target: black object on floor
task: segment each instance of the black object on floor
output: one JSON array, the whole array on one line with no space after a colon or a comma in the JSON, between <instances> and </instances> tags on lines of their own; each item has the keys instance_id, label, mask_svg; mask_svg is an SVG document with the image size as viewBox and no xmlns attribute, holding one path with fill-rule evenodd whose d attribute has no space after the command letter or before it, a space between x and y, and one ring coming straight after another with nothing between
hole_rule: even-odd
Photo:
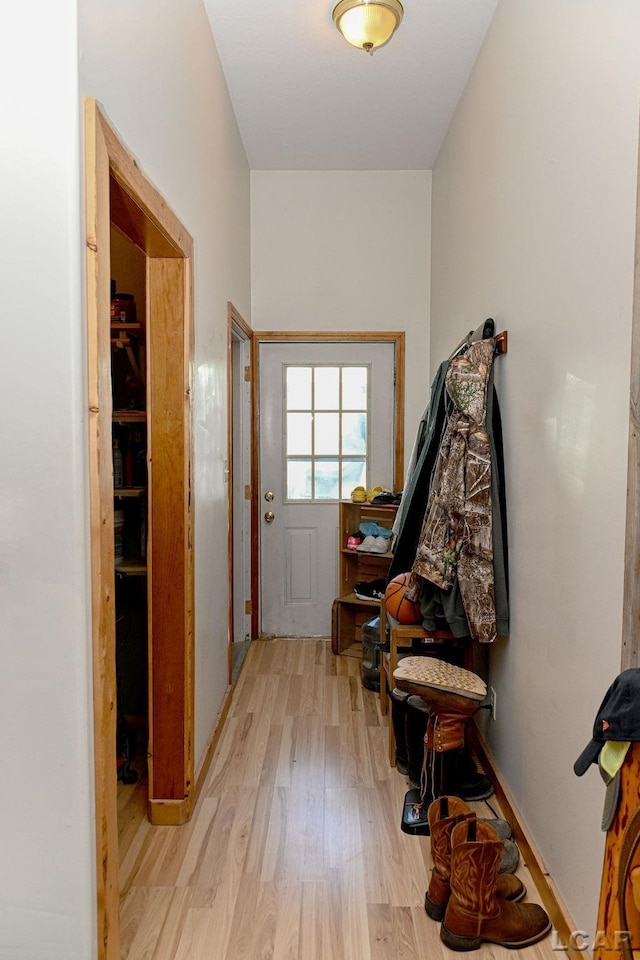
<instances>
[{"instance_id":1,"label":"black object on floor","mask_svg":"<svg viewBox=\"0 0 640 960\"><path fill-rule=\"evenodd\" d=\"M430 835L430 830L427 817L428 803L422 803L421 800L420 790L411 788L405 795L401 823L401 830L407 834L416 835Z\"/></svg>"},{"instance_id":2,"label":"black object on floor","mask_svg":"<svg viewBox=\"0 0 640 960\"><path fill-rule=\"evenodd\" d=\"M380 686L380 659L385 640L380 635L380 618L379 616L362 625L361 629L362 651L361 678L363 686L370 690L379 692Z\"/></svg>"}]
</instances>

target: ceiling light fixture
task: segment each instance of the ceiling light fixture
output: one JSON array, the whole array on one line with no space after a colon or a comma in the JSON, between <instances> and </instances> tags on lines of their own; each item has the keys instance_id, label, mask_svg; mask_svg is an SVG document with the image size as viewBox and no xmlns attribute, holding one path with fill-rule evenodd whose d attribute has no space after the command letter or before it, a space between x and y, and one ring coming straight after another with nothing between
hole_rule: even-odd
<instances>
[{"instance_id":1,"label":"ceiling light fixture","mask_svg":"<svg viewBox=\"0 0 640 960\"><path fill-rule=\"evenodd\" d=\"M333 19L337 27L348 42L372 55L374 50L388 42L399 25L403 16L403 7L399 0L340 0L333 10Z\"/></svg>"}]
</instances>

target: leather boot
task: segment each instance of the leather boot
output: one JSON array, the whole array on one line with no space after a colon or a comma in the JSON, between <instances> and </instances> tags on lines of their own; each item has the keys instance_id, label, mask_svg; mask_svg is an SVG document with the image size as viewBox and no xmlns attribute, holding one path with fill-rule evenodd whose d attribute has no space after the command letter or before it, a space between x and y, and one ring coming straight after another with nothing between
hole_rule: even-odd
<instances>
[{"instance_id":1,"label":"leather boot","mask_svg":"<svg viewBox=\"0 0 640 960\"><path fill-rule=\"evenodd\" d=\"M428 705L431 717L431 721L428 728L427 747L441 753L459 749L465 745L465 728L467 719L478 709L478 702L444 690L425 689L422 696Z\"/></svg>"},{"instance_id":2,"label":"leather boot","mask_svg":"<svg viewBox=\"0 0 640 960\"><path fill-rule=\"evenodd\" d=\"M425 911L434 920L442 920L450 897L451 849L451 835L453 828L464 820L474 819L477 815L463 801L453 796L443 796L431 803L428 810L428 818L431 840L431 853L433 865L429 887L425 895ZM506 874L500 874L497 879L496 894L499 898L513 902L522 900L526 894L526 889L520 880L514 876Z\"/></svg>"},{"instance_id":3,"label":"leather boot","mask_svg":"<svg viewBox=\"0 0 640 960\"><path fill-rule=\"evenodd\" d=\"M494 790L492 783L483 773L479 772L467 747L465 746L455 751L455 755L453 779L453 785L450 792L466 801L477 801L485 799L493 794Z\"/></svg>"},{"instance_id":4,"label":"leather boot","mask_svg":"<svg viewBox=\"0 0 640 960\"><path fill-rule=\"evenodd\" d=\"M408 761L406 727L406 701L410 694L395 688L390 692L392 720L395 743L395 751L396 769L403 775L407 774Z\"/></svg>"},{"instance_id":5,"label":"leather boot","mask_svg":"<svg viewBox=\"0 0 640 960\"><path fill-rule=\"evenodd\" d=\"M502 845L493 829L481 821L472 819L463 821L454 826L451 835L451 865L450 882L451 892L440 931L441 941L451 949L458 951L476 950L484 942L492 942L508 948L522 948L539 941L551 930L551 923L545 911L538 904L516 903L497 897L497 887Z\"/></svg>"}]
</instances>

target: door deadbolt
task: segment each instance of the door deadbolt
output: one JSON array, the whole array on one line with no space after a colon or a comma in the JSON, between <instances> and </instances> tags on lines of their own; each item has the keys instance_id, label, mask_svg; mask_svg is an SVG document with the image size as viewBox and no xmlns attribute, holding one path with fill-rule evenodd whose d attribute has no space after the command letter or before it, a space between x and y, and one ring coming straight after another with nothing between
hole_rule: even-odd
<instances>
[{"instance_id":1,"label":"door deadbolt","mask_svg":"<svg viewBox=\"0 0 640 960\"><path fill-rule=\"evenodd\" d=\"M267 523L271 523L275 520L275 515L272 511L268 511L264 513L264 518Z\"/></svg>"},{"instance_id":2,"label":"door deadbolt","mask_svg":"<svg viewBox=\"0 0 640 960\"><path fill-rule=\"evenodd\" d=\"M264 499L269 502L273 501L274 497L274 493L271 491L267 491L264 496Z\"/></svg>"}]
</instances>

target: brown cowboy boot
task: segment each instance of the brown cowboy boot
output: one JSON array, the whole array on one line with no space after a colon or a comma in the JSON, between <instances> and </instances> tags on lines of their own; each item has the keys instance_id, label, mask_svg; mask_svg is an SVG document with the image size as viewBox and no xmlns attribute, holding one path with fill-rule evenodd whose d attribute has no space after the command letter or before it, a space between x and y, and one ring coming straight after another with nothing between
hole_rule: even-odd
<instances>
[{"instance_id":1,"label":"brown cowboy boot","mask_svg":"<svg viewBox=\"0 0 640 960\"><path fill-rule=\"evenodd\" d=\"M433 867L429 887L425 895L425 910L432 919L439 921L443 919L451 891L450 883L451 863L451 835L453 828L464 820L473 819L477 816L464 802L456 797L443 796L437 799L429 806L427 815L430 831ZM518 878L509 874L499 874L496 883L496 896L511 902L522 900L526 894L526 888Z\"/></svg>"},{"instance_id":2,"label":"brown cowboy boot","mask_svg":"<svg viewBox=\"0 0 640 960\"><path fill-rule=\"evenodd\" d=\"M521 948L539 941L551 930L551 923L545 911L538 904L516 903L497 898L497 884L502 845L494 830L482 821L473 819L462 821L453 828L451 835L451 871L450 880L451 892L440 931L441 941L452 950L467 951L479 948L483 941L493 942L508 948Z\"/></svg>"}]
</instances>

